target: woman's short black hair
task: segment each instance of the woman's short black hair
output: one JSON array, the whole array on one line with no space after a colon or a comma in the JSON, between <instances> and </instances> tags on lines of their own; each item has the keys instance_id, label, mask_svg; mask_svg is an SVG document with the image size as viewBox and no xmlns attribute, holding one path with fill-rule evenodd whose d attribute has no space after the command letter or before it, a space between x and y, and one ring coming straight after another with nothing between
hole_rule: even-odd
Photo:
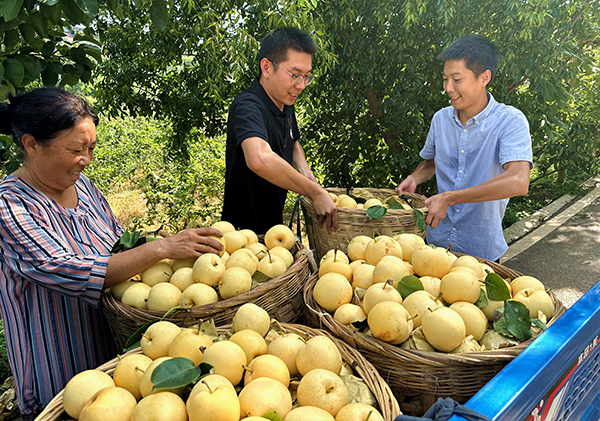
<instances>
[{"instance_id":1,"label":"woman's short black hair","mask_svg":"<svg viewBox=\"0 0 600 421\"><path fill-rule=\"evenodd\" d=\"M492 76L492 80L497 70L499 61L499 49L487 38L481 35L473 34L462 37L446 48L439 58L443 60L464 60L466 67L473 72L477 78L486 70L490 70Z\"/></svg>"},{"instance_id":2,"label":"woman's short black hair","mask_svg":"<svg viewBox=\"0 0 600 421\"><path fill-rule=\"evenodd\" d=\"M313 55L318 52L318 48L310 35L306 32L294 27L281 27L273 31L263 39L258 55L259 64L264 57L272 62L277 63L287 60L287 53L288 49L292 49L301 52Z\"/></svg>"},{"instance_id":3,"label":"woman's short black hair","mask_svg":"<svg viewBox=\"0 0 600 421\"><path fill-rule=\"evenodd\" d=\"M11 135L15 144L23 149L22 136L28 134L34 137L37 143L43 146L48 146L51 142L61 131L70 129L86 118L91 118L96 126L98 122L98 117L87 102L78 96L56 87L49 87L45 88L38 88L26 93L15 96L9 95L9 103L0 103L0 133Z\"/></svg>"}]
</instances>

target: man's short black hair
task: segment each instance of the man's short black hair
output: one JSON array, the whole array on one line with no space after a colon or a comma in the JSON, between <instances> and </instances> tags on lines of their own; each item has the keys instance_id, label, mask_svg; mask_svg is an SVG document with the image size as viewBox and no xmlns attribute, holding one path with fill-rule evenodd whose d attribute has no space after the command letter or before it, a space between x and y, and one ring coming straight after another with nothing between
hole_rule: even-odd
<instances>
[{"instance_id":1,"label":"man's short black hair","mask_svg":"<svg viewBox=\"0 0 600 421\"><path fill-rule=\"evenodd\" d=\"M439 58L443 60L464 60L467 68L473 72L477 78L486 70L490 70L492 76L491 82L497 70L499 61L499 49L487 38L481 35L473 34L462 37L446 48Z\"/></svg>"},{"instance_id":2,"label":"man's short black hair","mask_svg":"<svg viewBox=\"0 0 600 421\"><path fill-rule=\"evenodd\" d=\"M273 31L263 39L258 55L259 64L264 57L275 63L279 63L287 59L287 52L290 48L295 50L313 55L318 52L318 48L310 35L306 32L294 27L281 27Z\"/></svg>"}]
</instances>

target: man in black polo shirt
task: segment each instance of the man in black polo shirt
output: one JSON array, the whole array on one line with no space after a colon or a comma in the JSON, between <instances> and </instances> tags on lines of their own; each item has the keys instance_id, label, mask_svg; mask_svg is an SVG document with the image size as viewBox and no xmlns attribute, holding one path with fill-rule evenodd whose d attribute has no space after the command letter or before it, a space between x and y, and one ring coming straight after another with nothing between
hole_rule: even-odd
<instances>
[{"instance_id":1,"label":"man in black polo shirt","mask_svg":"<svg viewBox=\"0 0 600 421\"><path fill-rule=\"evenodd\" d=\"M293 104L297 97L312 80L312 55L318 50L309 34L293 27L284 27L274 31L264 38L259 53L259 74L249 89L237 96L230 107L227 126L226 167L225 191L222 220L229 221L237 228L250 229L259 234L264 234L270 227L283 222L283 211L288 189L311 199L321 225L325 223L329 231L337 228L337 209L329 193L318 184L306 160L303 149L298 141L299 133Z\"/></svg>"}]
</instances>

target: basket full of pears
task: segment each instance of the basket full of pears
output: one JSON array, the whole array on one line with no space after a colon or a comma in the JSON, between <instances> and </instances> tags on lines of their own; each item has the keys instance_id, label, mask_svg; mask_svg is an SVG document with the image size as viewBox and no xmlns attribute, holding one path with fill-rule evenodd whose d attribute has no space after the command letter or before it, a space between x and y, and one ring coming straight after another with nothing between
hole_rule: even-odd
<instances>
[{"instance_id":1,"label":"basket full of pears","mask_svg":"<svg viewBox=\"0 0 600 421\"><path fill-rule=\"evenodd\" d=\"M210 321L184 329L168 321L159 321L152 324L140 335L139 346L93 370L87 370L75 375L47 406L36 420L43 421L81 420L141 421L156 420L185 421L231 421L263 419L295 421L306 420L391 420L400 414L399 406L390 389L371 364L354 349L326 332L306 326L275 322L265 310L250 302L238 308L231 325L217 327Z\"/></svg>"},{"instance_id":2,"label":"basket full of pears","mask_svg":"<svg viewBox=\"0 0 600 421\"><path fill-rule=\"evenodd\" d=\"M405 193L399 196L396 190L390 189L364 188L351 188L353 189L335 188L327 188L337 207L339 229L329 234L325 226L321 227L317 224L317 216L310 200L304 197L301 198L301 205L303 210L310 247L315 250L315 258L320 259L328 250L336 248L346 253L348 243L359 234L371 237L375 235L386 235L391 236L401 233L412 233L423 237L425 234L427 209L424 205L426 197L415 193Z\"/></svg>"},{"instance_id":3,"label":"basket full of pears","mask_svg":"<svg viewBox=\"0 0 600 421\"><path fill-rule=\"evenodd\" d=\"M222 237L214 237L223 243L224 249L221 255L205 254L196 259L178 260L163 260L133 278L104 291L102 297L102 307L113 331L118 346L124 348L129 338L142 327L159 319L167 319L183 327L194 325L199 321L213 319L217 325L230 323L237 309L245 303L252 302L261 306L274 318L282 322L296 322L303 314L302 288L311 271L309 265L310 253L286 225L274 225L260 238L250 230L236 230L230 222L218 221L212 227L224 233Z\"/></svg>"},{"instance_id":4,"label":"basket full of pears","mask_svg":"<svg viewBox=\"0 0 600 421\"><path fill-rule=\"evenodd\" d=\"M321 259L319 272L311 276L304 287L304 296L309 324L326 330L358 349L385 377L402 404L411 401L416 415L421 415L440 397L449 397L464 403L523 350L535 337L564 312L565 308L552 291L546 289L541 281L490 261L424 244L422 238L413 234L400 234L395 236L357 236L350 241L346 253L332 249ZM404 406L400 406L404 412L411 412Z\"/></svg>"}]
</instances>

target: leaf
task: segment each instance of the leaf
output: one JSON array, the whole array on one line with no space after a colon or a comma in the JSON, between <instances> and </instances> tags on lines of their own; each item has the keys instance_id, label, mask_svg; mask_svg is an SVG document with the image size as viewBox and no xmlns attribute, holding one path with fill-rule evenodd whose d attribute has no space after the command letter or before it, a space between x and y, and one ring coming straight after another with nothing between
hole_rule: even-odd
<instances>
[{"instance_id":1,"label":"leaf","mask_svg":"<svg viewBox=\"0 0 600 421\"><path fill-rule=\"evenodd\" d=\"M40 37L44 38L48 38L48 29L47 20L40 12L36 12L29 15L27 21L35 30Z\"/></svg>"},{"instance_id":2,"label":"leaf","mask_svg":"<svg viewBox=\"0 0 600 421\"><path fill-rule=\"evenodd\" d=\"M31 79L35 79L39 77L40 73L37 63L34 59L27 55L17 55L16 57L23 65L25 72L25 77Z\"/></svg>"},{"instance_id":3,"label":"leaf","mask_svg":"<svg viewBox=\"0 0 600 421\"><path fill-rule=\"evenodd\" d=\"M393 198L391 198L386 201L386 203L389 205L389 209L402 210L404 210L404 206L399 202Z\"/></svg>"},{"instance_id":4,"label":"leaf","mask_svg":"<svg viewBox=\"0 0 600 421\"><path fill-rule=\"evenodd\" d=\"M151 375L151 381L153 385L153 389L165 389L182 387L194 382L203 374L202 372L203 368L195 365L193 361L187 358L181 357L175 357L163 362L154 368ZM208 366L213 367L206 363L204 367Z\"/></svg>"},{"instance_id":5,"label":"leaf","mask_svg":"<svg viewBox=\"0 0 600 421\"><path fill-rule=\"evenodd\" d=\"M6 52L10 53L16 50L16 48L20 41L19 31L15 29L16 30L9 30L5 32L4 37L3 45L4 45Z\"/></svg>"},{"instance_id":6,"label":"leaf","mask_svg":"<svg viewBox=\"0 0 600 421\"><path fill-rule=\"evenodd\" d=\"M531 324L531 317L528 308L523 303L513 300L507 300L504 305L504 317L506 320L506 328L512 335L520 341L526 341L532 337Z\"/></svg>"},{"instance_id":7,"label":"leaf","mask_svg":"<svg viewBox=\"0 0 600 421\"><path fill-rule=\"evenodd\" d=\"M97 16L99 9L97 0L75 0L75 2L80 9L87 15L92 19Z\"/></svg>"},{"instance_id":8,"label":"leaf","mask_svg":"<svg viewBox=\"0 0 600 421\"><path fill-rule=\"evenodd\" d=\"M13 86L18 87L20 86L22 82L25 75L25 70L23 64L18 60L14 58L8 57L3 63L5 73L5 77Z\"/></svg>"},{"instance_id":9,"label":"leaf","mask_svg":"<svg viewBox=\"0 0 600 421\"><path fill-rule=\"evenodd\" d=\"M78 7L74 0L63 0L63 10L65 14L74 24L81 23L84 19L85 15L83 11Z\"/></svg>"},{"instance_id":10,"label":"leaf","mask_svg":"<svg viewBox=\"0 0 600 421\"><path fill-rule=\"evenodd\" d=\"M502 301L509 300L511 297L508 287L502 277L496 273L493 272L486 275L485 282L485 286L488 299L494 301Z\"/></svg>"},{"instance_id":11,"label":"leaf","mask_svg":"<svg viewBox=\"0 0 600 421\"><path fill-rule=\"evenodd\" d=\"M23 0L0 0L0 16L2 16L6 22L10 21L17 17L20 11L23 4Z\"/></svg>"},{"instance_id":12,"label":"leaf","mask_svg":"<svg viewBox=\"0 0 600 421\"><path fill-rule=\"evenodd\" d=\"M380 205L376 205L368 208L366 212L367 217L371 219L379 219L386 215L387 211L388 210L384 207Z\"/></svg>"},{"instance_id":13,"label":"leaf","mask_svg":"<svg viewBox=\"0 0 600 421\"><path fill-rule=\"evenodd\" d=\"M41 72L42 80L44 86L55 86L58 81L58 75L55 71L54 72L50 66L48 66Z\"/></svg>"},{"instance_id":14,"label":"leaf","mask_svg":"<svg viewBox=\"0 0 600 421\"><path fill-rule=\"evenodd\" d=\"M402 278L398 283L396 289L397 287L398 292L402 295L403 299L415 291L424 290L423 284L417 276L413 275L407 275Z\"/></svg>"},{"instance_id":15,"label":"leaf","mask_svg":"<svg viewBox=\"0 0 600 421\"><path fill-rule=\"evenodd\" d=\"M536 318L531 320L531 322L539 328L543 330L547 329L547 325L541 320L539 318Z\"/></svg>"},{"instance_id":16,"label":"leaf","mask_svg":"<svg viewBox=\"0 0 600 421\"><path fill-rule=\"evenodd\" d=\"M418 209L414 209L414 211L417 217L417 222L416 220L415 224L420 231L425 231L426 227L426 222L424 214L419 210Z\"/></svg>"},{"instance_id":17,"label":"leaf","mask_svg":"<svg viewBox=\"0 0 600 421\"><path fill-rule=\"evenodd\" d=\"M54 41L47 41L42 48L41 53L42 51L42 56L46 58L51 57L54 52L55 45L56 45Z\"/></svg>"},{"instance_id":18,"label":"leaf","mask_svg":"<svg viewBox=\"0 0 600 421\"><path fill-rule=\"evenodd\" d=\"M270 411L266 413L261 417L272 421L283 421L283 419L274 411Z\"/></svg>"},{"instance_id":19,"label":"leaf","mask_svg":"<svg viewBox=\"0 0 600 421\"><path fill-rule=\"evenodd\" d=\"M153 24L159 31L163 31L165 29L168 22L168 11L164 0L154 0L150 8L150 14Z\"/></svg>"},{"instance_id":20,"label":"leaf","mask_svg":"<svg viewBox=\"0 0 600 421\"><path fill-rule=\"evenodd\" d=\"M48 2L40 4L40 10L43 16L47 18L53 25L59 24L62 9L60 4L54 4L56 3L51 4L51 2Z\"/></svg>"},{"instance_id":21,"label":"leaf","mask_svg":"<svg viewBox=\"0 0 600 421\"><path fill-rule=\"evenodd\" d=\"M29 44L35 39L35 32L34 28L30 25L26 23L22 23L24 24L19 25L19 30L24 40ZM6 45L6 41L5 39L5 43Z\"/></svg>"},{"instance_id":22,"label":"leaf","mask_svg":"<svg viewBox=\"0 0 600 421\"><path fill-rule=\"evenodd\" d=\"M489 304L488 300L486 296L486 292L482 289L480 289L480 295L476 303L475 304L478 308L482 308L487 306Z\"/></svg>"},{"instance_id":23,"label":"leaf","mask_svg":"<svg viewBox=\"0 0 600 421\"><path fill-rule=\"evenodd\" d=\"M366 203L366 199L365 198L351 195L348 196L352 198L357 202L355 203L362 203L362 204Z\"/></svg>"},{"instance_id":24,"label":"leaf","mask_svg":"<svg viewBox=\"0 0 600 421\"><path fill-rule=\"evenodd\" d=\"M270 280L272 279L274 279L269 276L257 270L256 270L252 276L252 281L257 283L260 284L261 284Z\"/></svg>"}]
</instances>

